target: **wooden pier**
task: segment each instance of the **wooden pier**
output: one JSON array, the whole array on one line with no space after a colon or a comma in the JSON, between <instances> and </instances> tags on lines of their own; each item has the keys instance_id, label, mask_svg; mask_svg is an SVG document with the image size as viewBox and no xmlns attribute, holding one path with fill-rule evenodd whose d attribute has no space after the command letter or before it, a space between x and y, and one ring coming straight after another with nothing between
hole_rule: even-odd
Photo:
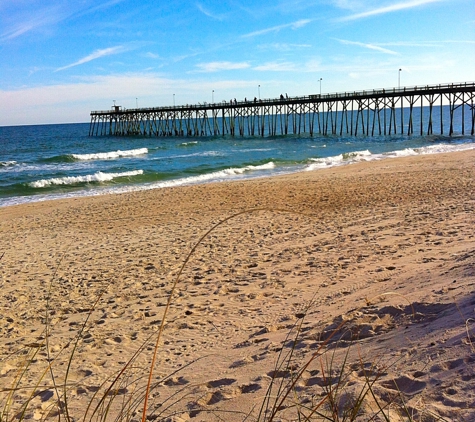
<instances>
[{"instance_id":1,"label":"wooden pier","mask_svg":"<svg viewBox=\"0 0 475 422\"><path fill-rule=\"evenodd\" d=\"M210 136L274 136L295 134L324 135L386 135L407 134L434 135L475 134L475 82L465 82L439 85L421 86L314 95L290 98L282 96L276 99L255 99L251 101L234 101L208 104L132 109L124 109L116 105L107 111L92 111L89 136L187 136L191 137Z\"/></svg>"}]
</instances>

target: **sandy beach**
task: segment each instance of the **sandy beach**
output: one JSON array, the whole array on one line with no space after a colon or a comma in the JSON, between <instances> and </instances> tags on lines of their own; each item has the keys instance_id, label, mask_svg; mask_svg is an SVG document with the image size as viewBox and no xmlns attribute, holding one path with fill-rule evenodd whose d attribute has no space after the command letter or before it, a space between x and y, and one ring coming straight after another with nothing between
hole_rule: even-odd
<instances>
[{"instance_id":1,"label":"sandy beach","mask_svg":"<svg viewBox=\"0 0 475 422\"><path fill-rule=\"evenodd\" d=\"M90 419L97 404L107 420L141 420L141 403L156 340L170 292L184 262L189 257L176 285L158 348L148 406L149 420L192 421L263 421L277 398L275 421L299 420L299 412L317 420L318 413L330 412L330 394L336 395L334 409L343 416L370 384L356 420L384 420L382 412L392 420L422 420L475 421L475 150L460 152L383 160L271 178L154 190L133 193L43 202L0 208L0 414L9 411L5 421L19 419L36 420L66 418L66 407L73 420ZM118 381L109 392L109 384L118 376ZM292 392L284 395L290 383Z\"/></svg>"}]
</instances>

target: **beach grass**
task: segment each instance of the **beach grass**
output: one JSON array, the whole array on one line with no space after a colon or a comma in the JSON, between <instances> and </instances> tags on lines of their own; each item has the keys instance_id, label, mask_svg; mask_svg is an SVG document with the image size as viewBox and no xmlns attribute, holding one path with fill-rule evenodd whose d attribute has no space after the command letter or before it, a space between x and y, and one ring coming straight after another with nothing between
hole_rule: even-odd
<instances>
[{"instance_id":1,"label":"beach grass","mask_svg":"<svg viewBox=\"0 0 475 422\"><path fill-rule=\"evenodd\" d=\"M473 269L475 262L474 244L473 151L443 155L406 158L280 178L81 199L0 209L0 277L2 352L0 359L0 422L27 421L233 421L366 421L463 422L473 419L475 406L474 383L475 341Z\"/></svg>"},{"instance_id":2,"label":"beach grass","mask_svg":"<svg viewBox=\"0 0 475 422\"><path fill-rule=\"evenodd\" d=\"M157 354L163 345L161 341L167 322L167 316L183 271L204 240L218 227L239 216L261 212L302 214L287 210L260 208L236 213L217 222L198 239L184 259L172 284L157 333L151 333L118 372L109 374L95 390L87 406L80 412L71 408L69 394L72 388L81 388L81 380L70 380L70 371L76 356L78 345L86 340L89 322L102 298L101 292L86 314L73 340L58 350L51 347L50 306L48 293L44 325L44 331L40 342L35 342L2 360L2 366L8 365L13 359L17 368L10 377L10 385L0 387L0 422L26 421L30 405L37 396L45 395L44 406L32 416L36 420L83 421L166 421L179 420L180 408L193 393L186 384L169 397L160 397L158 404L154 397L156 387L181 374L193 369L194 361L156 381L154 375ZM447 420L429 412L407 406L404 393L395 382L395 393L390 397L383 398L376 392L376 383L396 362L387 356L378 356L369 361L364 360L358 340L358 327L345 332L345 326L350 319L344 318L335 326L331 328L303 364L296 364L295 355L306 316L314 304L312 298L297 316L297 321L289 331L278 353L271 379L258 411L242 415L242 421L280 421L282 412L293 414L293 421L326 421L341 422L367 420L382 421L443 421ZM318 394L309 399L308 392L312 387L304 383L304 373L315 363L318 368L320 379ZM415 317L414 306L407 297L396 292L384 292L365 301L367 307L389 295L401 296L409 305ZM136 366L137 356L152 352L149 367ZM467 337L473 352L472 318L467 318L465 322ZM336 352L342 339L347 339L350 331L350 342L345 342L343 358L338 360ZM349 362L351 348L357 348L358 360L356 365ZM29 377L30 370L37 365L46 365L36 372L36 380ZM61 258L49 284L50 293L54 286L56 271L62 264ZM22 402L18 402L15 395L21 390L28 393ZM363 382L355 383L351 375L358 370ZM64 354L68 355L64 369L64 358L58 369L59 357ZM226 420L226 413L215 410L221 420Z\"/></svg>"}]
</instances>

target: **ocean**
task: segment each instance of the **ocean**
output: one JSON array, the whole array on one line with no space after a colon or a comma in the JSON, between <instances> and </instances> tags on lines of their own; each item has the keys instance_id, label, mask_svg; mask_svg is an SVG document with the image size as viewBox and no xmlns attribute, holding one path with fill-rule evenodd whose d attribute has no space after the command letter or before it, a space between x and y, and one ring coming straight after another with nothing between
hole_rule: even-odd
<instances>
[{"instance_id":1,"label":"ocean","mask_svg":"<svg viewBox=\"0 0 475 422\"><path fill-rule=\"evenodd\" d=\"M265 177L304 171L311 171L363 161L390 159L411 155L430 154L471 149L475 148L475 136L461 135L461 125L456 126L452 137L440 135L422 136L393 135L389 136L324 136L292 135L273 137L250 137L244 138L227 136L211 137L89 137L89 123L27 126L0 127L0 206L8 206L30 202L72 197L113 194L138 190L157 189L175 186Z\"/></svg>"}]
</instances>

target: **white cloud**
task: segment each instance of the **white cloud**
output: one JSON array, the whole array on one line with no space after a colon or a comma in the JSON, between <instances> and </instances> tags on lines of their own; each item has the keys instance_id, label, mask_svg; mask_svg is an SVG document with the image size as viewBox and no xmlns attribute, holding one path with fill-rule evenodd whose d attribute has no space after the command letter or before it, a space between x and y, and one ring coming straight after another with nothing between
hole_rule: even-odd
<instances>
[{"instance_id":1,"label":"white cloud","mask_svg":"<svg viewBox=\"0 0 475 422\"><path fill-rule=\"evenodd\" d=\"M226 17L226 15L222 14L218 14L211 12L207 9L200 3L197 3L196 6L200 12L204 14L206 16L212 19L220 21L224 20Z\"/></svg>"},{"instance_id":2,"label":"white cloud","mask_svg":"<svg viewBox=\"0 0 475 422\"><path fill-rule=\"evenodd\" d=\"M30 21L32 22L26 22L22 23L11 29L3 33L0 38L0 41L3 42L7 40L13 39L18 37L32 30L36 27L42 25L42 23L34 22Z\"/></svg>"},{"instance_id":3,"label":"white cloud","mask_svg":"<svg viewBox=\"0 0 475 422\"><path fill-rule=\"evenodd\" d=\"M313 46L309 44L303 44L281 43L273 43L271 44L266 44L258 45L258 48L262 50L268 50L289 51L293 51L297 49L310 48Z\"/></svg>"},{"instance_id":4,"label":"white cloud","mask_svg":"<svg viewBox=\"0 0 475 422\"><path fill-rule=\"evenodd\" d=\"M99 10L111 7L126 0L112 0L97 4L97 1L89 0L81 2L68 1L58 2L54 0L48 0L34 2L25 2L29 7L22 8L21 2L14 0L9 5L7 1L5 5L0 4L0 10L2 5L6 9L2 12L8 16L9 26L4 23L4 28L0 34L0 42L17 38L32 31L36 31L46 27L47 29L64 21L73 18L93 13ZM89 4L93 4L89 9Z\"/></svg>"},{"instance_id":5,"label":"white cloud","mask_svg":"<svg viewBox=\"0 0 475 422\"><path fill-rule=\"evenodd\" d=\"M233 79L217 81L205 81L197 79L174 79L166 78L157 73L138 73L132 74L101 76L82 78L75 83L68 83L45 86L31 87L14 90L0 90L0 125L37 124L79 122L89 122L91 110L108 110L115 99L118 105L128 108L134 108L138 97L140 107L153 107L163 105L171 105L175 93L177 104L202 102L208 100L206 96L214 89L216 98L225 99L238 96L241 91L256 87L259 82L254 80L250 81L239 79Z\"/></svg>"},{"instance_id":6,"label":"white cloud","mask_svg":"<svg viewBox=\"0 0 475 422\"><path fill-rule=\"evenodd\" d=\"M451 43L454 44L460 43L458 44L475 44L475 40L445 40L440 42L449 44Z\"/></svg>"},{"instance_id":7,"label":"white cloud","mask_svg":"<svg viewBox=\"0 0 475 422\"><path fill-rule=\"evenodd\" d=\"M272 27L242 35L242 38L246 38L253 37L261 35L272 32L278 32L283 29L289 28L293 29L297 29L305 26L313 20L309 19L303 19L287 24L285 24Z\"/></svg>"},{"instance_id":8,"label":"white cloud","mask_svg":"<svg viewBox=\"0 0 475 422\"><path fill-rule=\"evenodd\" d=\"M31 87L16 90L4 91L0 90L0 125L25 124L25 116L28 116L28 123L51 123L88 122L90 110L107 109L112 105L113 98L117 100L118 104L131 108L135 103L135 98L144 99L151 96L151 93L163 91L163 87L173 86L173 81L163 78L156 74L131 74L127 75L106 76L85 78L75 83L68 83L45 86ZM128 99L131 104L126 104Z\"/></svg>"},{"instance_id":9,"label":"white cloud","mask_svg":"<svg viewBox=\"0 0 475 422\"><path fill-rule=\"evenodd\" d=\"M321 71L322 69L322 64L320 60L314 59L306 62L303 69L306 72L314 72Z\"/></svg>"},{"instance_id":10,"label":"white cloud","mask_svg":"<svg viewBox=\"0 0 475 422\"><path fill-rule=\"evenodd\" d=\"M307 73L321 71L322 67L321 62L315 59L303 63L283 62L270 62L259 65L252 69L258 71L277 72L286 72Z\"/></svg>"},{"instance_id":11,"label":"white cloud","mask_svg":"<svg viewBox=\"0 0 475 422\"><path fill-rule=\"evenodd\" d=\"M155 53L149 52L148 52L143 55L146 57L152 59L159 59L160 57L160 55Z\"/></svg>"},{"instance_id":12,"label":"white cloud","mask_svg":"<svg viewBox=\"0 0 475 422\"><path fill-rule=\"evenodd\" d=\"M87 56L73 63L66 66L61 67L55 70L55 72L61 71L66 69L80 65L103 57L121 53L127 50L122 46L115 46L117 47L112 47L104 49L100 49L95 51Z\"/></svg>"},{"instance_id":13,"label":"white cloud","mask_svg":"<svg viewBox=\"0 0 475 422\"><path fill-rule=\"evenodd\" d=\"M360 77L360 73L351 72L347 74L349 75L348 76L352 79L359 79Z\"/></svg>"},{"instance_id":14,"label":"white cloud","mask_svg":"<svg viewBox=\"0 0 475 422\"><path fill-rule=\"evenodd\" d=\"M254 70L261 71L270 71L274 72L291 71L296 71L297 69L296 65L294 63L288 62L268 62L270 63L265 63L265 64L254 67Z\"/></svg>"},{"instance_id":15,"label":"white cloud","mask_svg":"<svg viewBox=\"0 0 475 422\"><path fill-rule=\"evenodd\" d=\"M250 67L249 63L245 62L238 62L221 61L217 62L202 63L195 66L199 68L199 72L215 72L225 70L232 70L245 69Z\"/></svg>"},{"instance_id":16,"label":"white cloud","mask_svg":"<svg viewBox=\"0 0 475 422\"><path fill-rule=\"evenodd\" d=\"M338 19L340 21L349 21L356 20L372 16L384 14L412 8L428 4L440 2L445 0L412 0L404 2L396 3L388 6L376 8L371 10L368 10L364 12L358 13Z\"/></svg>"},{"instance_id":17,"label":"white cloud","mask_svg":"<svg viewBox=\"0 0 475 422\"><path fill-rule=\"evenodd\" d=\"M363 7L364 0L363 1L353 0L332 0L332 4L336 7L341 9L350 10L354 11L359 10Z\"/></svg>"},{"instance_id":18,"label":"white cloud","mask_svg":"<svg viewBox=\"0 0 475 422\"><path fill-rule=\"evenodd\" d=\"M348 45L354 45L373 50L387 54L394 55L399 55L399 53L395 52L395 51L384 48L377 45L352 41L345 40L339 39L335 39L338 41L343 44Z\"/></svg>"},{"instance_id":19,"label":"white cloud","mask_svg":"<svg viewBox=\"0 0 475 422\"><path fill-rule=\"evenodd\" d=\"M442 45L440 41L434 42L429 41L423 42L399 41L397 42L392 42L378 43L375 45L382 46L407 47L413 47L434 48L438 48Z\"/></svg>"},{"instance_id":20,"label":"white cloud","mask_svg":"<svg viewBox=\"0 0 475 422\"><path fill-rule=\"evenodd\" d=\"M114 6L118 4L123 2L127 0L111 0L110 1L106 1L106 2L101 4L97 4L97 2L94 2L92 7L83 11L78 14L78 16L86 15L92 13Z\"/></svg>"},{"instance_id":21,"label":"white cloud","mask_svg":"<svg viewBox=\"0 0 475 422\"><path fill-rule=\"evenodd\" d=\"M469 40L446 40L432 41L428 40L423 42L401 41L390 42L378 43L372 45L383 47L381 46L388 47L392 46L396 47L409 47L420 48L418 47L427 48L441 48L445 44L475 44L475 41Z\"/></svg>"},{"instance_id":22,"label":"white cloud","mask_svg":"<svg viewBox=\"0 0 475 422\"><path fill-rule=\"evenodd\" d=\"M66 12L62 12L58 7L54 6L49 8L45 8L44 10L38 10L29 16L28 14L19 14L10 18L13 22L8 29L4 29L0 35L0 42L3 42L14 39L39 28L56 24L67 18L69 16Z\"/></svg>"}]
</instances>

